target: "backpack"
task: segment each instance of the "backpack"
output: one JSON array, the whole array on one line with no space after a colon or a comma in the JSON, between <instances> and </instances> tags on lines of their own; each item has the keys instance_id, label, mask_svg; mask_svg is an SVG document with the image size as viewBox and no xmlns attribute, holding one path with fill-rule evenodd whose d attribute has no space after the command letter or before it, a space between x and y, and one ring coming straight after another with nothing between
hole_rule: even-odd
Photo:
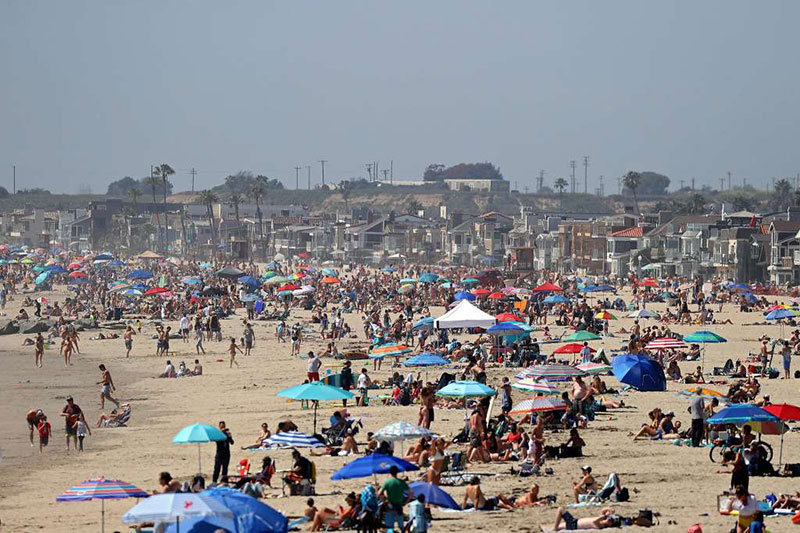
<instances>
[{"instance_id":1,"label":"backpack","mask_svg":"<svg viewBox=\"0 0 800 533\"><path fill-rule=\"evenodd\" d=\"M629 493L628 489L623 487L616 493L616 501L621 502L625 502L629 500Z\"/></svg>"}]
</instances>

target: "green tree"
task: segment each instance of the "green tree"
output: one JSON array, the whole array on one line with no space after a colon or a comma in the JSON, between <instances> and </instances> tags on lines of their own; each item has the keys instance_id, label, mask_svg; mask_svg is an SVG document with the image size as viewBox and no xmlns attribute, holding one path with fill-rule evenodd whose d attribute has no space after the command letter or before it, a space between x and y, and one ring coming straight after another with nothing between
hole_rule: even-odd
<instances>
[{"instance_id":1,"label":"green tree","mask_svg":"<svg viewBox=\"0 0 800 533\"><path fill-rule=\"evenodd\" d=\"M137 203L140 196L141 196L141 192L140 189L136 188L131 188L128 190L128 194L133 202L135 211L138 211L138 207Z\"/></svg>"},{"instance_id":2,"label":"green tree","mask_svg":"<svg viewBox=\"0 0 800 533\"><path fill-rule=\"evenodd\" d=\"M261 182L257 182L253 187L251 194L256 204L256 213L259 225L259 241L263 248L263 239L264 235L263 230L263 217L260 204L266 195L266 189Z\"/></svg>"},{"instance_id":3,"label":"green tree","mask_svg":"<svg viewBox=\"0 0 800 533\"><path fill-rule=\"evenodd\" d=\"M422 209L422 205L419 200L412 196L408 199L407 204L407 210L409 214L417 215L420 210Z\"/></svg>"},{"instance_id":4,"label":"green tree","mask_svg":"<svg viewBox=\"0 0 800 533\"><path fill-rule=\"evenodd\" d=\"M638 200L637 196L637 192L642 182L642 177L640 173L633 171L629 171L623 176L622 180L623 186L631 191L633 195L634 201L634 207L636 214L639 214Z\"/></svg>"},{"instance_id":5,"label":"green tree","mask_svg":"<svg viewBox=\"0 0 800 533\"><path fill-rule=\"evenodd\" d=\"M792 202L792 186L788 179L780 179L775 182L774 189L770 199L770 207L775 210L785 210Z\"/></svg>"},{"instance_id":6,"label":"green tree","mask_svg":"<svg viewBox=\"0 0 800 533\"><path fill-rule=\"evenodd\" d=\"M554 188L558 191L560 202L560 208L564 209L563 208L563 196L564 192L568 186L568 183L566 179L560 177L555 180L554 184Z\"/></svg>"},{"instance_id":7,"label":"green tree","mask_svg":"<svg viewBox=\"0 0 800 533\"><path fill-rule=\"evenodd\" d=\"M169 177L175 174L175 172L170 165L163 163L161 165L157 165L154 169L154 175L160 178L162 182L163 190L163 203L166 204L168 191Z\"/></svg>"}]
</instances>

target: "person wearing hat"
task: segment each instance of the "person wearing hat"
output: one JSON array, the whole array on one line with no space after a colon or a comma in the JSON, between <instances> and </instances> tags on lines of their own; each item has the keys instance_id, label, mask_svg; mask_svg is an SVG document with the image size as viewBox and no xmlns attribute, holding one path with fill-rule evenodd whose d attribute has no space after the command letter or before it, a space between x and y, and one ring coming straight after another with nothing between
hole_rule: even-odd
<instances>
[{"instance_id":1,"label":"person wearing hat","mask_svg":"<svg viewBox=\"0 0 800 533\"><path fill-rule=\"evenodd\" d=\"M45 415L42 409L37 408L29 411L26 415L26 420L29 429L29 433L30 445L34 447L34 429L37 428L39 421L46 416Z\"/></svg>"},{"instance_id":2,"label":"person wearing hat","mask_svg":"<svg viewBox=\"0 0 800 533\"><path fill-rule=\"evenodd\" d=\"M579 499L580 495L584 495L596 493L598 489L598 483L592 475L592 467L589 465L585 465L581 467L582 477L580 481L572 484L575 502L575 503L579 503Z\"/></svg>"},{"instance_id":3,"label":"person wearing hat","mask_svg":"<svg viewBox=\"0 0 800 533\"><path fill-rule=\"evenodd\" d=\"M70 437L72 437L74 446L77 451L78 446L77 439L77 429L75 425L83 413L80 407L76 404L71 396L67 396L66 400L66 404L60 415L65 418L66 444L67 451L70 451Z\"/></svg>"}]
</instances>

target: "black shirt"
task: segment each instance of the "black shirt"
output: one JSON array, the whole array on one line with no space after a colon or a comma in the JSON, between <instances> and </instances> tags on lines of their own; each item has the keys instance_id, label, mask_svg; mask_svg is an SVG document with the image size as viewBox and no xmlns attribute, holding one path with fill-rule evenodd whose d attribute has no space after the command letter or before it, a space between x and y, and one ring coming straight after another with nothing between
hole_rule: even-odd
<instances>
[{"instance_id":1,"label":"black shirt","mask_svg":"<svg viewBox=\"0 0 800 533\"><path fill-rule=\"evenodd\" d=\"M306 458L301 456L295 461L294 465L295 469L299 469L300 475L305 479L311 479L312 475L312 463Z\"/></svg>"},{"instance_id":2,"label":"black shirt","mask_svg":"<svg viewBox=\"0 0 800 533\"><path fill-rule=\"evenodd\" d=\"M226 440L220 441L216 441L216 454L219 456L230 456L230 445L235 443L231 435L229 430L225 430Z\"/></svg>"},{"instance_id":3,"label":"black shirt","mask_svg":"<svg viewBox=\"0 0 800 533\"><path fill-rule=\"evenodd\" d=\"M352 371L349 366L345 366L340 373L340 378L341 388L348 390L352 387L353 383Z\"/></svg>"}]
</instances>

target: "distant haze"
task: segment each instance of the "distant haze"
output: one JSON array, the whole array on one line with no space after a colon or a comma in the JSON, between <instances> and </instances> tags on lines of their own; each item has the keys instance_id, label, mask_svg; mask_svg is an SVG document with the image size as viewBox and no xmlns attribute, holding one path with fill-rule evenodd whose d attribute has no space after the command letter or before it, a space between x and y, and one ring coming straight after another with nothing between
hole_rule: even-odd
<instances>
[{"instance_id":1,"label":"distant haze","mask_svg":"<svg viewBox=\"0 0 800 533\"><path fill-rule=\"evenodd\" d=\"M109 181L126 176L143 177L151 164L166 162L176 169L175 190L190 189L189 168L196 167L198 189L219 184L225 176L243 169L277 178L293 189L297 165L304 185L307 165L311 165L313 182L319 183L320 159L326 159L326 181L366 176L365 164L377 161L385 169L393 159L395 179L420 178L429 163L493 162L512 183L533 189L539 169L546 170L545 185L569 174L569 160L577 160L578 190L583 190L582 156L589 155L590 192L605 174L605 193L617 191L616 178L629 169L658 171L671 177L673 190L681 179L718 187L720 177L732 170L734 184L766 185L773 178L800 173L797 145L800 122L797 28L800 1L506 1L500 2L442 1L132 1L3 0L0 11L0 184L11 188L11 165L17 164L18 187L41 187L71 193L90 186L94 192L104 192Z\"/></svg>"}]
</instances>

